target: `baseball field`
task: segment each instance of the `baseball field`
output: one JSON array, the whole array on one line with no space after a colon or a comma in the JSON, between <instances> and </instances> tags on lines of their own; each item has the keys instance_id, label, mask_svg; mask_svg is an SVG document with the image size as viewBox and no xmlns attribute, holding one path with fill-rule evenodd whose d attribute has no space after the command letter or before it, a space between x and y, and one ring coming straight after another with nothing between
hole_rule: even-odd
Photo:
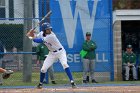
<instances>
[{"instance_id":1,"label":"baseball field","mask_svg":"<svg viewBox=\"0 0 140 93\"><path fill-rule=\"evenodd\" d=\"M56 73L56 80L57 84L53 85L54 84L44 84L43 88L41 89L37 89L36 86L38 83L39 77L39 73L35 73L35 71L32 75L32 82L27 82L29 83L22 82L22 80L20 76L23 74L19 72L17 72L12 75L11 76L9 79L5 80L2 86L0 86L0 93L33 93L140 93L140 81L122 81L104 82L100 82L96 84L91 83L83 84L82 81L82 76L81 78L82 73L73 73L75 80L77 84L77 88L73 89L72 90L70 83L69 85L69 81L65 77L64 73ZM63 81L62 79L63 77Z\"/></svg>"}]
</instances>

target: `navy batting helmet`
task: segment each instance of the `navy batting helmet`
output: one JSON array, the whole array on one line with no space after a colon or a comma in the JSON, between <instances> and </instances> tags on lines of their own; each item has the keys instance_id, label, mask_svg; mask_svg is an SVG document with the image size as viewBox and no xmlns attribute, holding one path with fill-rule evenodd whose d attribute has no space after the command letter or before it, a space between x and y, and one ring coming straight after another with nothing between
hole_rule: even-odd
<instances>
[{"instance_id":1,"label":"navy batting helmet","mask_svg":"<svg viewBox=\"0 0 140 93\"><path fill-rule=\"evenodd\" d=\"M52 26L47 22L46 22L42 24L42 31L49 29L52 29Z\"/></svg>"}]
</instances>

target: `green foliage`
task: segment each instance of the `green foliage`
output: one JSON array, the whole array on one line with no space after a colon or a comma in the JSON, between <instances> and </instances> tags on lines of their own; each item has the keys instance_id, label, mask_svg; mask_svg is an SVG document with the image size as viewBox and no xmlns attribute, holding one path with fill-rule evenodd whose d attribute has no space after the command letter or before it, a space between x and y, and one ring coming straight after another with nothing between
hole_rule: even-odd
<instances>
[{"instance_id":1,"label":"green foliage","mask_svg":"<svg viewBox=\"0 0 140 93\"><path fill-rule=\"evenodd\" d=\"M20 48L21 49L23 45L23 24L0 24L0 39L8 51L9 50L10 50L14 47Z\"/></svg>"}]
</instances>

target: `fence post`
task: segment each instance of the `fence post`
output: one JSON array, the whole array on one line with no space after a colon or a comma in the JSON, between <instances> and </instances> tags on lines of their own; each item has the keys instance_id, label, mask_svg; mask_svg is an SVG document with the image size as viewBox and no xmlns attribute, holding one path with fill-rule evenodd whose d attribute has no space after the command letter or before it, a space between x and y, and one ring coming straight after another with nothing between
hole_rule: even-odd
<instances>
[{"instance_id":1,"label":"fence post","mask_svg":"<svg viewBox=\"0 0 140 93\"><path fill-rule=\"evenodd\" d=\"M32 20L31 19L27 20L27 18L32 18L32 0L24 0L24 18L25 18L24 22L24 26L23 39L23 51L26 52L31 52L32 50L32 41L27 38L26 35L27 31L31 29L32 25ZM31 82L32 72L32 54L27 54L23 55L23 82Z\"/></svg>"}]
</instances>

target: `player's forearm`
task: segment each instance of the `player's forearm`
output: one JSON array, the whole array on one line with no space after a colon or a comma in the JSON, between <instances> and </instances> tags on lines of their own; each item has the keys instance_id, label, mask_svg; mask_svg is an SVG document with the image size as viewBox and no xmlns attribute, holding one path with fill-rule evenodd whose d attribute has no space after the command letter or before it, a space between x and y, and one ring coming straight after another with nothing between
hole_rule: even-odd
<instances>
[{"instance_id":1,"label":"player's forearm","mask_svg":"<svg viewBox=\"0 0 140 93\"><path fill-rule=\"evenodd\" d=\"M43 43L43 40L40 38L34 38L33 41L37 43Z\"/></svg>"},{"instance_id":2,"label":"player's forearm","mask_svg":"<svg viewBox=\"0 0 140 93\"><path fill-rule=\"evenodd\" d=\"M83 46L83 50L88 51L92 50L88 47L86 46L85 46Z\"/></svg>"},{"instance_id":3,"label":"player's forearm","mask_svg":"<svg viewBox=\"0 0 140 93\"><path fill-rule=\"evenodd\" d=\"M0 68L0 73L2 73L6 72L6 70L2 68Z\"/></svg>"}]
</instances>

